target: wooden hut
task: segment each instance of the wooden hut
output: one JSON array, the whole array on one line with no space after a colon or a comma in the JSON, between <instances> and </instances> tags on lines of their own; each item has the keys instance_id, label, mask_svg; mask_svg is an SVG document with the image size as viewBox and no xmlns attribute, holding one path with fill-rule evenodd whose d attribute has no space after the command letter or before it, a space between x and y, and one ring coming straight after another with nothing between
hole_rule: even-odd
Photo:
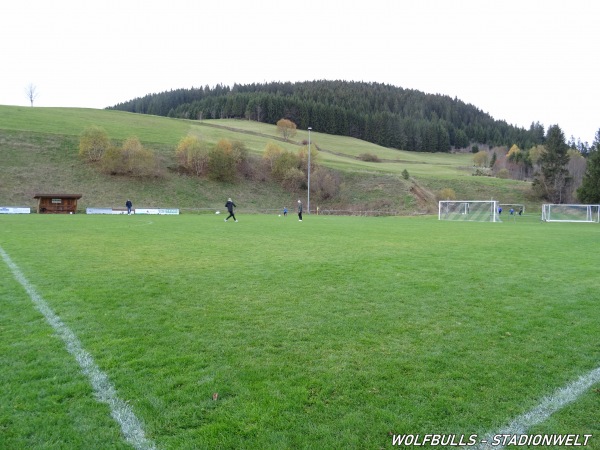
<instances>
[{"instance_id":1,"label":"wooden hut","mask_svg":"<svg viewBox=\"0 0 600 450\"><path fill-rule=\"evenodd\" d=\"M81 198L82 194L37 194L33 197L38 200L37 213L53 213L72 214L76 213L77 207L77 200Z\"/></svg>"}]
</instances>

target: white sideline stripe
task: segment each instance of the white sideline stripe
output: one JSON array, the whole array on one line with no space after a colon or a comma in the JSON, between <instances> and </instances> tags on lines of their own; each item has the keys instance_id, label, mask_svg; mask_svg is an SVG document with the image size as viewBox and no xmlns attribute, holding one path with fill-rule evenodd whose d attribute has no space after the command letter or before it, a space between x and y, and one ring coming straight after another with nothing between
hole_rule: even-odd
<instances>
[{"instance_id":1,"label":"white sideline stripe","mask_svg":"<svg viewBox=\"0 0 600 450\"><path fill-rule=\"evenodd\" d=\"M110 407L112 417L118 423L127 442L137 449L144 450L156 449L155 444L146 437L141 423L127 403L119 398L107 375L99 369L92 357L82 346L75 334L63 323L59 316L55 314L42 297L38 294L6 252L0 246L0 254L12 272L16 280L22 285L29 295L35 306L42 314L55 331L64 342L69 353L73 355L79 364L83 372L89 379L94 390L95 395L98 401L105 403Z\"/></svg>"},{"instance_id":2,"label":"white sideline stripe","mask_svg":"<svg viewBox=\"0 0 600 450\"><path fill-rule=\"evenodd\" d=\"M484 438L488 443L470 447L471 449L484 450L492 449L497 450L503 449L505 446L492 446L490 443L494 435L518 435L525 434L528 429L543 422L556 412L574 401L592 386L600 381L600 367L599 367L582 376L575 381L564 387L557 390L551 395L542 399L541 403L536 407L528 412L516 418L505 427L494 433L490 433Z\"/></svg>"}]
</instances>

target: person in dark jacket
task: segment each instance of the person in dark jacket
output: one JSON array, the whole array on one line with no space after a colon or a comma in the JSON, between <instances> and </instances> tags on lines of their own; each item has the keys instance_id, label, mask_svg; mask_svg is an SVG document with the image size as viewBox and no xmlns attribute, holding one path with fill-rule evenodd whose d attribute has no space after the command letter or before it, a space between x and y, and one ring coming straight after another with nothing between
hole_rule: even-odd
<instances>
[{"instance_id":1,"label":"person in dark jacket","mask_svg":"<svg viewBox=\"0 0 600 450\"><path fill-rule=\"evenodd\" d=\"M125 207L126 205L128 215L132 214L131 213L132 207L132 202L128 199L126 202Z\"/></svg>"},{"instance_id":2,"label":"person in dark jacket","mask_svg":"<svg viewBox=\"0 0 600 450\"><path fill-rule=\"evenodd\" d=\"M299 221L302 222L302 216L303 206L301 200L298 200L298 213Z\"/></svg>"},{"instance_id":3,"label":"person in dark jacket","mask_svg":"<svg viewBox=\"0 0 600 450\"><path fill-rule=\"evenodd\" d=\"M226 223L231 216L233 218L235 222L238 222L234 215L233 208L237 206L235 204L230 197L225 205L229 213L228 217L224 219Z\"/></svg>"}]
</instances>

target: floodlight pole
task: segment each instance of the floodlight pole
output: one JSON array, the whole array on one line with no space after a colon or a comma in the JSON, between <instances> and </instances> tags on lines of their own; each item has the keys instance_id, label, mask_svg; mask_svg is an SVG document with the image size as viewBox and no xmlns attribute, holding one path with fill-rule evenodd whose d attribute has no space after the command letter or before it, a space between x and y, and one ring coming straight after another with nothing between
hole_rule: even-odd
<instances>
[{"instance_id":1,"label":"floodlight pole","mask_svg":"<svg viewBox=\"0 0 600 450\"><path fill-rule=\"evenodd\" d=\"M310 182L311 160L311 140L310 135L312 128L308 126L308 179L307 184L308 188L307 193L307 211L309 215L310 213Z\"/></svg>"}]
</instances>

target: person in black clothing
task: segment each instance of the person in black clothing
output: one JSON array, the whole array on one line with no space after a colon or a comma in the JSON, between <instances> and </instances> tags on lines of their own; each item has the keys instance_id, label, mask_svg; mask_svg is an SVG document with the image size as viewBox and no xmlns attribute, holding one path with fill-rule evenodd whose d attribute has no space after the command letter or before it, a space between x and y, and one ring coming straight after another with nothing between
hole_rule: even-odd
<instances>
[{"instance_id":1,"label":"person in black clothing","mask_svg":"<svg viewBox=\"0 0 600 450\"><path fill-rule=\"evenodd\" d=\"M132 206L132 202L128 199L126 202L125 206L126 206L128 213L129 216L131 214Z\"/></svg>"},{"instance_id":2,"label":"person in black clothing","mask_svg":"<svg viewBox=\"0 0 600 450\"><path fill-rule=\"evenodd\" d=\"M299 221L302 221L302 216L303 206L301 200L298 200L298 213Z\"/></svg>"},{"instance_id":3,"label":"person in black clothing","mask_svg":"<svg viewBox=\"0 0 600 450\"><path fill-rule=\"evenodd\" d=\"M236 206L230 197L225 205L229 213L228 217L224 219L226 223L231 216L233 218L235 222L238 222L234 215L233 208L236 207Z\"/></svg>"}]
</instances>

